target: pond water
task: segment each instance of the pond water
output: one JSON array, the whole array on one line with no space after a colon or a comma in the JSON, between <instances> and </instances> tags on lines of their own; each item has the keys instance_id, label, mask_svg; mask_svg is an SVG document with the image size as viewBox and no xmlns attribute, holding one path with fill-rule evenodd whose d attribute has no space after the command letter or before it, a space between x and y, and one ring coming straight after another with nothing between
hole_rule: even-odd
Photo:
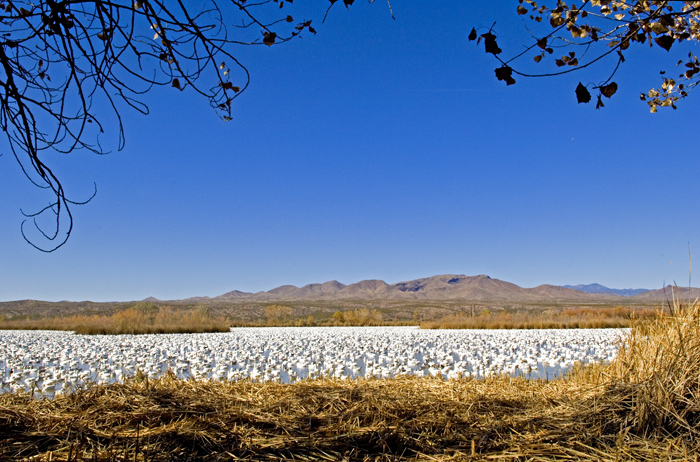
<instances>
[{"instance_id":1,"label":"pond water","mask_svg":"<svg viewBox=\"0 0 700 462\"><path fill-rule=\"evenodd\" d=\"M350 379L358 377L392 378L400 375L441 376L446 379L461 377L482 377L499 374L537 378L552 378L566 372L577 362L611 361L616 355L620 339L628 333L629 329L467 330L423 330L416 327L322 327L272 328L234 328L229 333L92 336L56 331L0 331L0 387L2 392L21 389L49 396L89 381L111 383L141 373L155 378L169 370L181 378L225 380L269 380L286 382L322 376Z\"/></svg>"}]
</instances>

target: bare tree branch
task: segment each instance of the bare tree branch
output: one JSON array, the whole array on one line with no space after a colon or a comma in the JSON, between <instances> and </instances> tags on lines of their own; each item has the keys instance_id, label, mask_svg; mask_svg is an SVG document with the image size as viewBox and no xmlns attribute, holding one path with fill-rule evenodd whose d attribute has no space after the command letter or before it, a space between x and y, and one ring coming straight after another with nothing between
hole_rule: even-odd
<instances>
[{"instance_id":1,"label":"bare tree branch","mask_svg":"<svg viewBox=\"0 0 700 462\"><path fill-rule=\"evenodd\" d=\"M223 120L231 120L232 102L249 86L250 74L234 53L237 45L277 45L298 36L305 30L315 33L310 20L298 23L280 9L292 0L266 0L250 3L243 0L206 0L189 4L180 0L45 0L14 2L0 0L0 126L7 137L10 149L25 175L35 186L47 190L52 198L46 206L26 215L20 230L24 239L40 251L51 252L65 244L74 228L70 206L88 203L97 191L82 201L68 198L60 179L47 163L47 152L71 153L80 150L98 154L108 153L101 141L106 126L116 119L116 149L123 149L125 141L121 112L125 105L147 115L148 107L140 98L156 86L173 87L173 91L193 91L205 98ZM54 225L46 227L46 215ZM27 222L35 229L30 234Z\"/></svg>"},{"instance_id":2,"label":"bare tree branch","mask_svg":"<svg viewBox=\"0 0 700 462\"><path fill-rule=\"evenodd\" d=\"M496 36L492 28L478 36L476 29L472 29L469 40L484 41L486 53L492 53L501 65L496 71L496 77L510 85L516 83L513 74L525 77L550 77L563 75L586 68L611 56L615 58L615 62L598 84L594 84L593 88L599 90L596 108L604 107L602 97L610 98L617 90L618 86L612 79L625 59L624 53L630 46L647 44L651 47L657 46L669 51L673 45L685 41L698 41L700 37L700 1L654 1L592 0L584 1L580 7L563 0L557 0L555 7L539 4L534 0L520 0L516 11L541 27L550 30L538 37L531 32L533 43L528 44L523 51L508 59L501 58ZM683 71L675 78L664 77L661 88L652 89L640 95L640 99L647 102L652 112L656 112L658 107L675 107L678 100L687 96L700 82L700 63L692 50L686 59L680 60L676 66L683 66ZM548 62L546 58L556 51L569 50L554 60L557 70L541 72L524 71L529 66L520 59L530 55L537 65ZM579 102L589 102L591 98L586 86L579 82L575 92ZM583 48L584 52L577 54L576 48Z\"/></svg>"}]
</instances>

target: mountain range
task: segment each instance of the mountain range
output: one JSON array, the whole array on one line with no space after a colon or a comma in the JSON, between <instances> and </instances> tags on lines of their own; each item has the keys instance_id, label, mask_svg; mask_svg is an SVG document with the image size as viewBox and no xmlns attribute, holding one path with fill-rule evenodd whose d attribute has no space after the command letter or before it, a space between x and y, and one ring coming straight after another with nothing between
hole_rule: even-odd
<instances>
[{"instance_id":1,"label":"mountain range","mask_svg":"<svg viewBox=\"0 0 700 462\"><path fill-rule=\"evenodd\" d=\"M565 285L561 287L569 288L587 293L606 294L616 294L622 296L628 297L638 295L645 292L650 291L647 289L615 289L606 287L596 283L592 284L586 284L588 285L579 284L574 286L570 285Z\"/></svg>"},{"instance_id":2,"label":"mountain range","mask_svg":"<svg viewBox=\"0 0 700 462\"><path fill-rule=\"evenodd\" d=\"M473 276L446 274L391 284L375 279L362 281L347 285L334 280L322 283L314 283L299 287L292 285L284 285L267 291L254 293L234 290L215 297L196 297L184 300L194 302L215 301L219 302L305 300L451 300L543 302L555 300L566 300L582 302L623 297L629 300L662 300L671 298L673 293L688 298L700 297L700 289L676 288L669 287L657 290L633 289L613 289L597 284L570 286L541 285L533 288L524 288L512 283L482 275Z\"/></svg>"}]
</instances>

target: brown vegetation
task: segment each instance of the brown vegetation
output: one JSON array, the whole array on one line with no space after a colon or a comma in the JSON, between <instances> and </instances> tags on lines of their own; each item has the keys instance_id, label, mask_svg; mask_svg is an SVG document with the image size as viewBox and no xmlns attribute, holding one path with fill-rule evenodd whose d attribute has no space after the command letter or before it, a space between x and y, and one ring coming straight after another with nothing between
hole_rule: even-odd
<instances>
[{"instance_id":1,"label":"brown vegetation","mask_svg":"<svg viewBox=\"0 0 700 462\"><path fill-rule=\"evenodd\" d=\"M0 395L0 460L111 460L115 461L204 460L482 460L599 460L678 461L697 460L700 444L700 308L697 304L637 325L612 364L586 366L550 382L507 378L444 380L430 378L368 379L349 381L319 379L287 385L274 383L181 381L169 376L154 381L140 377L123 384L89 386L52 399L34 399L27 395L10 394Z\"/></svg>"},{"instance_id":2,"label":"brown vegetation","mask_svg":"<svg viewBox=\"0 0 700 462\"><path fill-rule=\"evenodd\" d=\"M629 327L637 320L654 318L657 314L656 310L648 309L635 309L619 306L611 308L568 308L561 310L548 310L540 312L528 311L514 312L502 311L494 313L487 309L478 314L464 312L444 317L440 320L421 323L421 328L432 329L537 329L560 328L612 328Z\"/></svg>"},{"instance_id":3,"label":"brown vegetation","mask_svg":"<svg viewBox=\"0 0 700 462\"><path fill-rule=\"evenodd\" d=\"M542 328L591 328L630 327L635 320L653 318L657 311L650 308L612 307L529 308L516 310L479 308L475 310L476 304L469 313L465 307L450 309L453 313L431 321L420 321L424 317L418 309L414 309L412 319L389 319L381 310L364 307L353 309L338 309L330 316L324 314L320 316L295 314L295 309L286 305L268 305L263 309L264 317L255 321L240 321L219 315L213 315L208 307L175 307L139 302L126 309L122 309L109 314L32 317L19 316L11 317L0 316L0 329L41 329L74 331L83 334L109 334L225 332L231 327L303 326L338 326L419 325L427 329L519 329ZM425 309L424 314L431 312Z\"/></svg>"},{"instance_id":4,"label":"brown vegetation","mask_svg":"<svg viewBox=\"0 0 700 462\"><path fill-rule=\"evenodd\" d=\"M32 318L6 319L0 315L0 329L27 329L60 330L74 331L79 334L126 334L171 333L222 332L229 332L229 323L224 319L211 316L207 308L203 307L195 309L178 309L165 306L158 306L147 303L138 303L127 309L121 310L109 315L95 315L91 316L79 315Z\"/></svg>"},{"instance_id":5,"label":"brown vegetation","mask_svg":"<svg viewBox=\"0 0 700 462\"><path fill-rule=\"evenodd\" d=\"M331 325L356 326L369 326L386 325L383 319L383 315L377 310L371 310L365 307L357 310L341 311L337 311L334 313L330 322Z\"/></svg>"}]
</instances>

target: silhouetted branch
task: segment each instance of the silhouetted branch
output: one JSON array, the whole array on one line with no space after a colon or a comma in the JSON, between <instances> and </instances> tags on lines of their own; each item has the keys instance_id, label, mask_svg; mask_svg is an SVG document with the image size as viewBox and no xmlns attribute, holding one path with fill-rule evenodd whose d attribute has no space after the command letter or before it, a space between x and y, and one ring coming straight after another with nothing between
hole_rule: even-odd
<instances>
[{"instance_id":1,"label":"silhouetted branch","mask_svg":"<svg viewBox=\"0 0 700 462\"><path fill-rule=\"evenodd\" d=\"M571 73L588 67L612 55L617 55L616 63L601 81L592 87L599 90L596 108L604 107L602 97L610 98L617 90L618 86L612 79L625 59L624 53L630 46L648 43L649 47L658 46L668 51L674 44L686 41L698 41L700 37L700 1L679 2L664 1L652 2L647 1L631 2L618 0L598 1L584 1L580 7L562 0L557 0L555 8L530 0L520 0L516 10L518 14L528 17L534 23L548 23L552 30L538 37L528 29L533 40L523 51L508 59L502 59L493 27L478 37L476 29L472 29L468 40L484 41L486 52L494 55L501 65L496 71L496 77L510 85L516 83L513 74L525 77L552 77ZM687 59L679 61L677 66L684 65L684 71L677 76L681 83L677 83L676 79L664 77L661 89L652 89L640 95L640 99L647 102L652 112L656 112L658 107L674 107L678 100L687 96L700 80L700 63L691 50ZM571 51L554 60L554 64L563 70L540 72L533 72L522 70L528 66L519 59L529 55L539 65L557 50L568 49L572 47L584 47L584 52ZM585 84L579 83L575 90L578 102L588 103L592 98Z\"/></svg>"},{"instance_id":2,"label":"silhouetted branch","mask_svg":"<svg viewBox=\"0 0 700 462\"><path fill-rule=\"evenodd\" d=\"M74 228L70 206L88 203L95 195L96 191L86 200L76 201L67 196L60 179L45 162L47 152L71 153L79 149L100 155L108 152L99 140L106 127L104 117L116 118L117 150L124 148L125 139L121 113L124 105L146 115L149 108L140 98L156 86L172 87L174 91L191 90L205 98L222 119L231 120L232 102L249 86L250 76L247 69L234 55L236 45L274 45L288 41L307 30L315 34L310 20L295 24L292 16L280 12L280 7L291 4L291 0L266 0L257 2L210 0L188 4L180 0L42 0L10 3L0 0L0 126L9 140L9 147L26 177L36 186L51 192L53 198L49 205L33 213L22 212L27 219L22 222L21 232L26 241L39 250L50 252L64 245ZM29 219L39 233L39 242L28 236L24 226ZM54 226L45 228L38 219L52 213Z\"/></svg>"}]
</instances>

